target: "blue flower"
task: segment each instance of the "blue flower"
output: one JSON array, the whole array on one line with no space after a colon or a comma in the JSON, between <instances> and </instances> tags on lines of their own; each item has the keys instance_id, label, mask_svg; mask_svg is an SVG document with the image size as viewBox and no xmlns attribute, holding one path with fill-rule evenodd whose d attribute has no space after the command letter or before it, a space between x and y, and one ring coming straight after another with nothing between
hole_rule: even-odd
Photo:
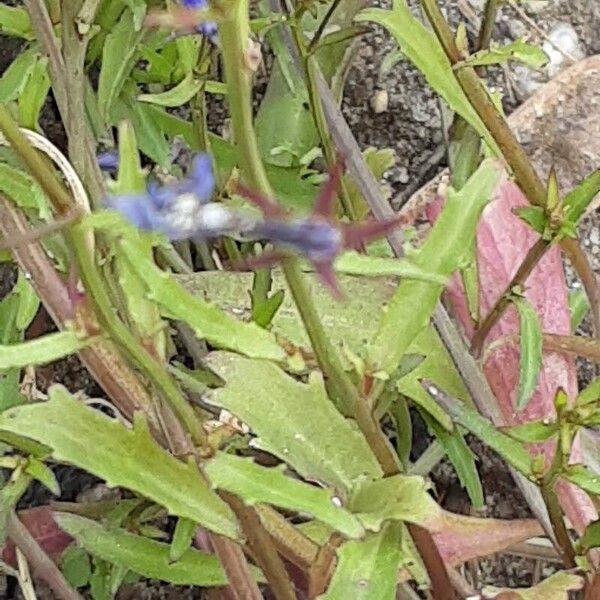
<instances>
[{"instance_id":1,"label":"blue flower","mask_svg":"<svg viewBox=\"0 0 600 600\"><path fill-rule=\"evenodd\" d=\"M214 209L207 210L215 185L211 159L207 154L195 155L189 175L180 180L162 186L155 183L148 184L146 194L128 194L111 196L106 201L106 206L119 212L130 222L141 229L163 233L171 240L194 239L204 239L214 234L206 229L215 228L225 219L222 211L217 215Z\"/></svg>"},{"instance_id":2,"label":"blue flower","mask_svg":"<svg viewBox=\"0 0 600 600\"><path fill-rule=\"evenodd\" d=\"M118 154L115 150L102 152L97 154L97 161L99 166L101 170L108 171L113 171L117 169L119 163Z\"/></svg>"},{"instance_id":3,"label":"blue flower","mask_svg":"<svg viewBox=\"0 0 600 600\"><path fill-rule=\"evenodd\" d=\"M197 31L209 39L213 42L216 42L217 36L217 23L208 21L202 23L197 26ZM181 0L181 5L186 8L191 9L203 9L208 8L208 4L207 0Z\"/></svg>"}]
</instances>

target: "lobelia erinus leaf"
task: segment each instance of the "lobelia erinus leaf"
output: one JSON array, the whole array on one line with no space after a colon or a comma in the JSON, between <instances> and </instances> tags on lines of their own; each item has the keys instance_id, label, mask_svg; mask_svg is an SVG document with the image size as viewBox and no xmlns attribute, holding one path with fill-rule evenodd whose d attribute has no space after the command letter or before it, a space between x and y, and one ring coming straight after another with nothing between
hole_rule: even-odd
<instances>
[{"instance_id":1,"label":"lobelia erinus leaf","mask_svg":"<svg viewBox=\"0 0 600 600\"><path fill-rule=\"evenodd\" d=\"M77 515L66 513L53 513L57 524L91 554L109 562L126 568L146 577L180 585L193 585L206 587L227 585L227 579L218 559L215 555L205 553L189 548L174 563L170 557L170 545L139 536L118 528L106 528L95 521ZM260 580L260 572L256 569L252 569L254 576Z\"/></svg>"},{"instance_id":2,"label":"lobelia erinus leaf","mask_svg":"<svg viewBox=\"0 0 600 600\"><path fill-rule=\"evenodd\" d=\"M521 297L514 297L513 301L518 310L520 327L520 334L519 383L517 393L516 406L519 411L523 410L529 401L537 385L539 374L542 364L542 334L540 322L536 311L528 301Z\"/></svg>"},{"instance_id":3,"label":"lobelia erinus leaf","mask_svg":"<svg viewBox=\"0 0 600 600\"><path fill-rule=\"evenodd\" d=\"M419 266L448 277L461 266L469 249L465 244L465 239L472 239L478 220L485 205L490 201L500 177L500 167L496 161L487 160L482 163L460 192L451 193L438 220L413 260ZM369 361L376 369L392 374L401 358L417 335L427 326L443 289L441 285L404 279L400 284L386 311L380 319L378 331L369 344Z\"/></svg>"},{"instance_id":4,"label":"lobelia erinus leaf","mask_svg":"<svg viewBox=\"0 0 600 600\"><path fill-rule=\"evenodd\" d=\"M277 456L292 467L305 478L324 482L334 487L342 495L361 479L376 479L382 476L381 469L361 432L340 414L328 398L322 379L317 376L310 377L307 384L295 380L271 362L248 359L226 352L213 352L207 358L207 365L226 382L225 386L212 391L208 396L209 401L223 407L247 424L257 436L256 445Z\"/></svg>"},{"instance_id":5,"label":"lobelia erinus leaf","mask_svg":"<svg viewBox=\"0 0 600 600\"><path fill-rule=\"evenodd\" d=\"M517 61L534 68L539 68L545 65L548 61L548 55L539 47L528 43L523 40L518 40L502 46L494 45L488 49L480 51L470 55L465 61L456 66L458 69L462 66L482 66L505 63L509 61Z\"/></svg>"},{"instance_id":6,"label":"lobelia erinus leaf","mask_svg":"<svg viewBox=\"0 0 600 600\"><path fill-rule=\"evenodd\" d=\"M214 487L228 491L242 498L246 504L267 503L284 509L307 513L348 537L357 538L364 534L364 530L357 518L345 509L335 503L334 493L330 490L314 486L288 476L279 468L266 468L255 463L250 459L235 456L230 454L219 453L205 464L205 472Z\"/></svg>"},{"instance_id":7,"label":"lobelia erinus leaf","mask_svg":"<svg viewBox=\"0 0 600 600\"><path fill-rule=\"evenodd\" d=\"M18 99L19 124L24 127L34 130L38 128L38 121L41 110L46 100L47 95L50 89L50 77L48 73L48 58L44 56L38 59Z\"/></svg>"},{"instance_id":8,"label":"lobelia erinus leaf","mask_svg":"<svg viewBox=\"0 0 600 600\"><path fill-rule=\"evenodd\" d=\"M338 563L326 593L318 597L322 600L345 600L349 598L361 600L392 600L396 598L396 591L398 583L398 574L404 560L408 558L407 552L402 542L404 532L401 523L387 523L379 533L369 535L365 540L345 542L337 551Z\"/></svg>"},{"instance_id":9,"label":"lobelia erinus leaf","mask_svg":"<svg viewBox=\"0 0 600 600\"><path fill-rule=\"evenodd\" d=\"M54 460L77 466L104 479L109 486L122 486L132 490L165 507L170 514L191 519L214 532L233 538L238 536L237 523L230 509L207 485L193 462L182 462L158 446L151 437L146 424L142 418L135 419L132 430L75 400L62 386L53 386L49 392L49 401L25 405L10 409L0 414L0 439L5 438L6 434L22 436L51 448Z\"/></svg>"},{"instance_id":10,"label":"lobelia erinus leaf","mask_svg":"<svg viewBox=\"0 0 600 600\"><path fill-rule=\"evenodd\" d=\"M160 93L144 94L138 95L137 101L144 102L166 107L178 107L190 101L198 92L203 87L203 82L194 80L193 73L189 72L178 84L170 89Z\"/></svg>"}]
</instances>

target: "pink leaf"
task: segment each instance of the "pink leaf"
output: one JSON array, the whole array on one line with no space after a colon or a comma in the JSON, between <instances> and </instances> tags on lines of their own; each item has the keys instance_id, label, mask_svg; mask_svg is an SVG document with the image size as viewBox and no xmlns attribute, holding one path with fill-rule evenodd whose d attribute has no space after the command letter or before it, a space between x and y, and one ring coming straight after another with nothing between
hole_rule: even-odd
<instances>
[{"instance_id":1,"label":"pink leaf","mask_svg":"<svg viewBox=\"0 0 600 600\"><path fill-rule=\"evenodd\" d=\"M516 207L528 205L527 201L517 186L506 178L500 185L495 198L485 209L477 229L476 248L479 283L479 299L482 318L486 315L510 283L519 266L539 236L518 217L513 212ZM577 374L573 356L557 352L544 352L542 367L536 389L524 410L517 412L515 403L519 376L519 349L517 343L500 344L485 357L484 372L495 395L506 425L516 425L532 420L555 417L554 397L558 388L563 388L572 400L577 395ZM571 335L568 294L560 248L554 247L549 250L530 275L525 286L525 297L536 308L544 333ZM562 506L576 529L581 532L589 522L598 517L588 495L563 480L557 487ZM472 337L474 329L460 277L455 273L447 289L447 297L468 338ZM487 346L499 339L520 333L516 308L511 306L491 331L486 341ZM428 219L434 220L441 207L441 202L438 198L427 210ZM553 455L553 442L531 449L543 451L548 459ZM577 441L571 461L579 460Z\"/></svg>"}]
</instances>

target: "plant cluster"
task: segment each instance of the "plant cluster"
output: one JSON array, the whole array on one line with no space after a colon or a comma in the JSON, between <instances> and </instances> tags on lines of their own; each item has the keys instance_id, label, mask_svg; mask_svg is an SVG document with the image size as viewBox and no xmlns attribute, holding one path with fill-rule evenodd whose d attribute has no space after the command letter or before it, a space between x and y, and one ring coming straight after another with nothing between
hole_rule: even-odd
<instances>
[{"instance_id":1,"label":"plant cluster","mask_svg":"<svg viewBox=\"0 0 600 600\"><path fill-rule=\"evenodd\" d=\"M546 55L525 41L498 47L490 39L501 1L486 0L479 38L470 40L463 25L452 31L436 0L421 0L419 15L403 0L394 0L392 9L368 8L353 0L310 0L249 4L246 0L25 0L22 7L0 2L0 35L22 39L21 50L0 78L0 249L9 290L0 301L0 569L17 580L27 598L36 597L28 569L60 598L113 599L122 586L146 578L206 589L207 597L236 599L361 598L534 598L600 597L598 565L600 474L585 448L600 423L600 379L578 391L574 355L600 362L600 289L577 235L577 225L600 190L600 170L564 194L553 171L540 178L485 85L485 67L511 60L539 68ZM450 186L426 209L431 225L421 244L411 244L408 217L394 214L380 179L394 161L389 149L360 150L338 107L349 57L365 27L382 26L399 45L391 61L410 60L455 115L448 155ZM505 460L535 518L507 520L458 515L443 509L427 475L444 456L450 461L476 512L485 509L484 492L466 434L473 434ZM485 589L461 575L460 564L507 549L540 534L550 539L563 568L529 589ZM21 498L36 480L60 498L56 464L73 465L94 475L118 492L96 501L58 502L24 509ZM97 399L56 382L44 394L36 388L35 368L77 354L105 396ZM61 150L45 136L42 109L54 108L66 132ZM413 455L413 422L417 417L427 425L433 441L421 457ZM224 100L231 121L219 136L208 128L209 109ZM265 93L254 110L253 89L266 48L272 54ZM563 255L573 264L584 290L570 295L563 274ZM590 338L573 333L588 314L594 330Z\"/></svg>"}]
</instances>

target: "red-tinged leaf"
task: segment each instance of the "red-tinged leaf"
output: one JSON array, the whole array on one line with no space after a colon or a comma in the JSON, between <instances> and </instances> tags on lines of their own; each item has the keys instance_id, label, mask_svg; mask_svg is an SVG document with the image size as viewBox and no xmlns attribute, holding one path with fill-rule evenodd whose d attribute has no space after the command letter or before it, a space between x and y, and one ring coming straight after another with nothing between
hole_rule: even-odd
<instances>
[{"instance_id":1,"label":"red-tinged leaf","mask_svg":"<svg viewBox=\"0 0 600 600\"><path fill-rule=\"evenodd\" d=\"M527 201L517 186L508 179L501 184L498 195L485 209L477 229L476 246L481 314L485 316L504 292L527 253L540 236L524 223L515 213L518 208L527 206ZM526 407L519 413L516 402L519 380L519 344L501 343L489 355L484 366L484 371L497 400L505 425L512 426L534 420L555 419L554 398L558 388L563 388L572 401L577 395L577 374L573 357L563 353L545 351L537 385ZM542 330L546 333L571 335L568 295L560 249L555 247L550 249L532 272L525 285L524 295L537 312ZM589 522L598 518L590 499L580 490L564 481L557 487L563 508L575 527L581 532ZM468 337L473 337L474 324L469 313L466 297L459 277L455 275L447 289L447 296ZM519 331L519 319L515 307L511 305L485 341L488 345L501 338L518 335ZM542 450L548 459L552 454L554 441L532 446L532 451ZM429 206L427 215L432 221L441 208L439 200ZM573 451L578 453L578 440ZM578 461L575 455L570 460Z\"/></svg>"},{"instance_id":2,"label":"red-tinged leaf","mask_svg":"<svg viewBox=\"0 0 600 600\"><path fill-rule=\"evenodd\" d=\"M542 534L542 529L538 521L534 519L520 519L510 520L484 519L454 514L444 511L443 517L440 521L439 530L433 531L433 538L446 565L455 566L470 560L487 556L505 550L511 546Z\"/></svg>"},{"instance_id":3,"label":"red-tinged leaf","mask_svg":"<svg viewBox=\"0 0 600 600\"><path fill-rule=\"evenodd\" d=\"M234 192L247 200L259 208L265 217L272 218L280 218L286 213L277 202L246 186L239 182L235 184Z\"/></svg>"},{"instance_id":4,"label":"red-tinged leaf","mask_svg":"<svg viewBox=\"0 0 600 600\"><path fill-rule=\"evenodd\" d=\"M47 505L24 510L18 513L19 518L45 552L56 562L64 550L73 541L70 536L60 529L54 519L52 510ZM16 563L15 550L13 542L8 540L1 554L3 560L10 565L14 566Z\"/></svg>"}]
</instances>

